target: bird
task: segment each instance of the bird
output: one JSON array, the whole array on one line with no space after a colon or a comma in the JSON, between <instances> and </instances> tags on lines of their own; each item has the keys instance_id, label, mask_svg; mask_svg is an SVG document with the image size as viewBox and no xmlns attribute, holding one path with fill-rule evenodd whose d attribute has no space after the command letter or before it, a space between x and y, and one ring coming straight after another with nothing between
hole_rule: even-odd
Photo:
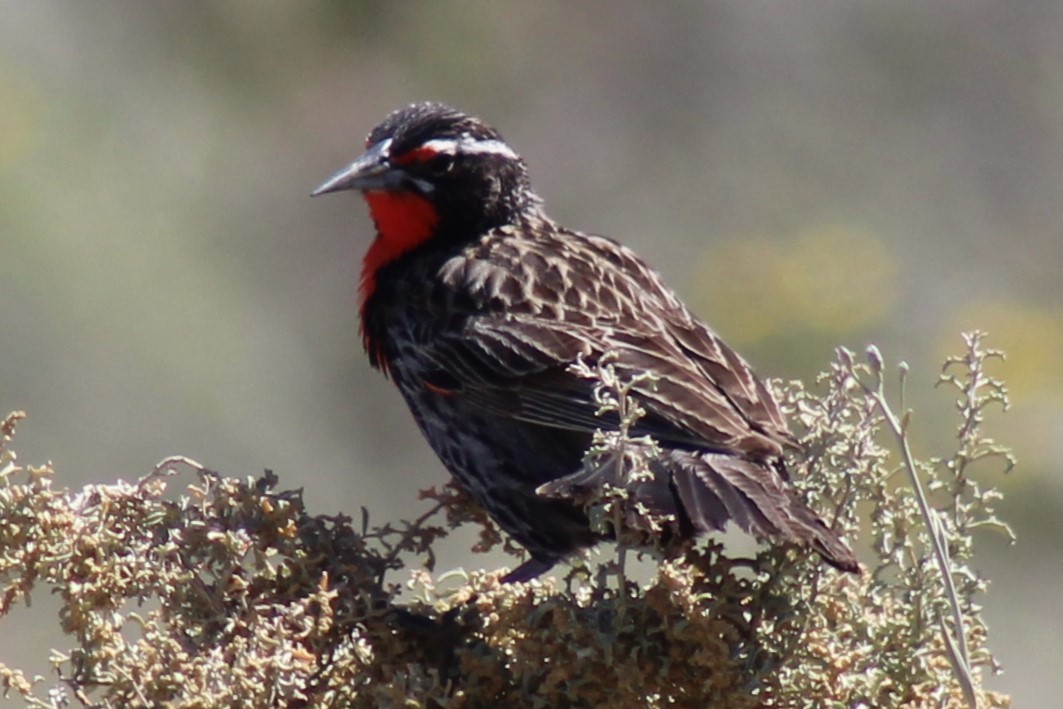
<instances>
[{"instance_id":1,"label":"bird","mask_svg":"<svg viewBox=\"0 0 1063 709\"><path fill-rule=\"evenodd\" d=\"M359 291L360 332L369 363L394 382L426 440L453 477L528 554L527 560L501 578L504 583L530 581L574 554L601 541L603 534L592 530L585 505L556 491L599 484L607 472L589 469L584 459L597 431L617 431L621 421L600 413L592 381L573 368L608 363L619 378L632 382L629 394L644 412L629 432L656 442L651 476L629 486L634 500L674 521L675 534L691 538L721 530L731 521L750 535L811 548L840 571L859 571L853 550L794 492L783 457L798 446L772 393L741 356L690 310L638 254L613 239L564 228L548 216L531 184L525 162L493 126L442 103L422 101L394 111L368 133L363 154L315 189L312 196L351 190L363 195L377 232L364 256Z\"/></svg>"}]
</instances>

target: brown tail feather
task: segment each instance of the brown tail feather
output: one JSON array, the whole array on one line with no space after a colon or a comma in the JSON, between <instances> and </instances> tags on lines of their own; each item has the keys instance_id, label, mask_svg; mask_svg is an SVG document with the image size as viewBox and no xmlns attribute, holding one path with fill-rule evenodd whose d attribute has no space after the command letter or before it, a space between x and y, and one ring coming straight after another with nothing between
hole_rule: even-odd
<instances>
[{"instance_id":1,"label":"brown tail feather","mask_svg":"<svg viewBox=\"0 0 1063 709\"><path fill-rule=\"evenodd\" d=\"M684 451L672 451L667 455L679 503L697 531L721 530L727 521L733 521L746 532L758 537L776 537L814 548L830 565L847 572L859 572L859 564L849 546L814 513L804 501L797 497L774 469L756 462L725 455Z\"/></svg>"},{"instance_id":2,"label":"brown tail feather","mask_svg":"<svg viewBox=\"0 0 1063 709\"><path fill-rule=\"evenodd\" d=\"M632 488L635 498L656 513L673 515L680 521L680 529L697 535L724 530L728 522L733 522L744 531L758 538L777 538L813 548L828 563L840 570L857 573L860 568L855 556L847 544L816 515L791 489L779 472L768 465L732 456L684 450L667 450L652 468L656 479L634 483ZM607 465L593 470L586 469L544 485L537 490L541 494L560 497L580 497L588 490L605 482L618 485L616 466Z\"/></svg>"}]
</instances>

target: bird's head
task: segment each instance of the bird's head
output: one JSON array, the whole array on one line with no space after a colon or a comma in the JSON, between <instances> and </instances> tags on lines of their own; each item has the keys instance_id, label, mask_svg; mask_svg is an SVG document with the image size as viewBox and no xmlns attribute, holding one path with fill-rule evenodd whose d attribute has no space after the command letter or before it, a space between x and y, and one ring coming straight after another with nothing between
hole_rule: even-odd
<instances>
[{"instance_id":1,"label":"bird's head","mask_svg":"<svg viewBox=\"0 0 1063 709\"><path fill-rule=\"evenodd\" d=\"M537 208L538 199L530 189L524 162L492 126L440 103L418 103L393 112L367 136L365 152L315 190L314 195L347 190L360 190L368 201L380 238L411 248L432 237L467 238L512 221L522 212Z\"/></svg>"}]
</instances>

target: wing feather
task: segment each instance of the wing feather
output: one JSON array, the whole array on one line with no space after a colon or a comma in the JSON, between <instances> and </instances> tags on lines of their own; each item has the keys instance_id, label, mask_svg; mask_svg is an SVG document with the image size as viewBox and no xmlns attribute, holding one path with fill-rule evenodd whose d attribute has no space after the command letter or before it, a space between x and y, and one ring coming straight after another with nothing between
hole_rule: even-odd
<instances>
[{"instance_id":1,"label":"wing feather","mask_svg":"<svg viewBox=\"0 0 1063 709\"><path fill-rule=\"evenodd\" d=\"M774 464L787 447L795 445L773 395L742 358L682 304L653 271L631 251L608 240L559 230L551 224L536 224L520 232L498 231L443 265L439 273L445 292L447 319L423 344L423 356L455 383L465 401L493 415L533 424L585 433L619 426L616 415L598 415L593 383L570 368L577 360L593 365L606 357L623 381L648 373L653 377L632 387L632 394L646 411L632 433L653 435L665 452L654 464L656 478L633 491L640 500L699 531L720 530L730 521L757 537L781 536L813 546L833 564L848 571L859 568L850 550L786 485L785 476ZM590 484L608 471L579 469L542 485L540 493L564 496L569 488ZM452 317L459 304L466 309L463 317Z\"/></svg>"},{"instance_id":2,"label":"wing feather","mask_svg":"<svg viewBox=\"0 0 1063 709\"><path fill-rule=\"evenodd\" d=\"M610 420L597 416L590 383L568 369L579 359L592 365L607 354L622 379L649 372L653 380L633 387L633 393L648 413L638 430L668 442L759 459L779 456L792 440L774 398L741 357L689 311L651 269L630 250L604 238L538 226L535 240L510 232L498 232L442 266L439 274L451 293L458 292L470 311L459 327L450 327L426 344L426 353L440 369L460 381L468 397L493 413L543 425L585 431L608 426Z\"/></svg>"}]
</instances>

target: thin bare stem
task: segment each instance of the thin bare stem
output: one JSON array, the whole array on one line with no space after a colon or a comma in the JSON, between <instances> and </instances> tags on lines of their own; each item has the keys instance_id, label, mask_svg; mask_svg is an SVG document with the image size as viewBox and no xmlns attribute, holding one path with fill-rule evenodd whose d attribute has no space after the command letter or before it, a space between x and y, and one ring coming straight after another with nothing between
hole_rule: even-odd
<instances>
[{"instance_id":1,"label":"thin bare stem","mask_svg":"<svg viewBox=\"0 0 1063 709\"><path fill-rule=\"evenodd\" d=\"M968 704L973 709L977 709L977 701L970 669L970 661L963 615L952 574L946 538L939 519L930 505L919 477L907 434L908 413L902 420L895 415L886 398L883 374L883 360L876 347L868 347L868 357L876 379L874 386L869 386L854 375L870 398L876 403L889 429L893 433L919 507L928 529L935 561L940 571L946 594L953 616L953 636L949 636L943 620L941 626L949 657Z\"/></svg>"}]
</instances>

